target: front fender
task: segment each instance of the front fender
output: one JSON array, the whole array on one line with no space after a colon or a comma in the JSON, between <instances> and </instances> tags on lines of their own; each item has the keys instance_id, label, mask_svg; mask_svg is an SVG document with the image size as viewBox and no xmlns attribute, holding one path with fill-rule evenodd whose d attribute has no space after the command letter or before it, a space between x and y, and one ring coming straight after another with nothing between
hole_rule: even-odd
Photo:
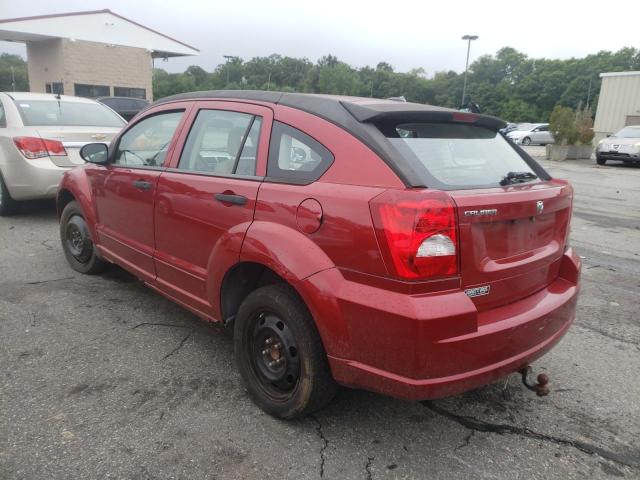
<instances>
[{"instance_id":1,"label":"front fender","mask_svg":"<svg viewBox=\"0 0 640 480\"><path fill-rule=\"evenodd\" d=\"M97 215L91 189L90 182L84 167L80 167L67 171L62 177L56 199L57 204L58 216L60 218L64 201L65 192L69 192L80 206L91 234L92 240L95 244L98 239L96 230L97 220Z\"/></svg>"}]
</instances>

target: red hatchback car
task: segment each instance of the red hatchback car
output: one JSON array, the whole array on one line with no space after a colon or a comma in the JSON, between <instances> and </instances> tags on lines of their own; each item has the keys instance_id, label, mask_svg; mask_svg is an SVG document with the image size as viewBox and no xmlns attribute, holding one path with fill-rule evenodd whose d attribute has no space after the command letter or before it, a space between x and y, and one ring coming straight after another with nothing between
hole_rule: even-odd
<instances>
[{"instance_id":1,"label":"red hatchback car","mask_svg":"<svg viewBox=\"0 0 640 480\"><path fill-rule=\"evenodd\" d=\"M253 91L214 91L178 95L160 100L137 116L111 144L87 144L81 152L89 164L66 173L57 196L62 245L70 266L82 273L98 273L109 263L119 264L156 290L208 321L233 324L235 353L239 370L255 403L274 416L290 418L311 412L330 401L338 384L362 388L405 399L430 399L473 389L525 367L557 343L574 320L581 263L568 244L573 192L568 182L554 179L525 152L497 132L505 123L495 118L425 105L375 99Z\"/></svg>"}]
</instances>

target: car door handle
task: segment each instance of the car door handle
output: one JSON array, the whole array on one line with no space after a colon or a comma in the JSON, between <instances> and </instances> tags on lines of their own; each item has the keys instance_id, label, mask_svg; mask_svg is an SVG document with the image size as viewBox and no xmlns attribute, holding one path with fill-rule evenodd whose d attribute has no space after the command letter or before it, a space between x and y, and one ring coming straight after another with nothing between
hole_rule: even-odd
<instances>
[{"instance_id":1,"label":"car door handle","mask_svg":"<svg viewBox=\"0 0 640 480\"><path fill-rule=\"evenodd\" d=\"M242 206L246 204L248 200L245 196L227 193L215 193L215 199L223 203Z\"/></svg>"},{"instance_id":2,"label":"car door handle","mask_svg":"<svg viewBox=\"0 0 640 480\"><path fill-rule=\"evenodd\" d=\"M152 183L147 181L141 180L135 180L137 181L133 181L133 186L137 189L142 191L146 191L151 189L153 185L152 184Z\"/></svg>"}]
</instances>

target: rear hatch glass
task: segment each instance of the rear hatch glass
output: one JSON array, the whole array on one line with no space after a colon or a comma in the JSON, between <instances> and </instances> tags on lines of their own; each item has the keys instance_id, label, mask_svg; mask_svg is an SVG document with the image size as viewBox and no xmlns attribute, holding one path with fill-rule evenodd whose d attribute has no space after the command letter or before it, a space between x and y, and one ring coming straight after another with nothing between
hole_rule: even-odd
<instances>
[{"instance_id":1,"label":"rear hatch glass","mask_svg":"<svg viewBox=\"0 0 640 480\"><path fill-rule=\"evenodd\" d=\"M521 154L495 130L467 124L441 123L405 123L379 127L404 161L410 162L428 187L447 191L456 204L459 234L460 269L462 286L481 311L516 301L546 287L558 277L560 261L566 245L571 213L572 189L566 182L551 179L537 163Z\"/></svg>"},{"instance_id":2,"label":"rear hatch glass","mask_svg":"<svg viewBox=\"0 0 640 480\"><path fill-rule=\"evenodd\" d=\"M409 163L422 179L426 186L446 190L493 187L498 186L510 172L521 173L529 181L538 179L534 169L499 132L487 128L461 123L399 123L378 126L405 162Z\"/></svg>"}]
</instances>

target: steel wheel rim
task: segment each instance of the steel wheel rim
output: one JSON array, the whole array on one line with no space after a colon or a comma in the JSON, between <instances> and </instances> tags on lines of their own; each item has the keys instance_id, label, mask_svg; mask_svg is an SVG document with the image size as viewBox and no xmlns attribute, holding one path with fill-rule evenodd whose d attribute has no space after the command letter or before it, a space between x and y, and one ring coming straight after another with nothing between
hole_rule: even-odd
<instances>
[{"instance_id":1,"label":"steel wheel rim","mask_svg":"<svg viewBox=\"0 0 640 480\"><path fill-rule=\"evenodd\" d=\"M298 346L293 333L284 320L276 314L269 312L260 312L254 316L248 334L250 362L254 374L262 391L275 401L285 401L290 398L298 387L300 374L300 358Z\"/></svg>"},{"instance_id":2,"label":"steel wheel rim","mask_svg":"<svg viewBox=\"0 0 640 480\"><path fill-rule=\"evenodd\" d=\"M92 243L88 233L88 230L84 219L78 215L74 215L67 223L65 230L65 242L66 248L70 255L76 260L81 263L86 263L90 260L92 253Z\"/></svg>"}]
</instances>

